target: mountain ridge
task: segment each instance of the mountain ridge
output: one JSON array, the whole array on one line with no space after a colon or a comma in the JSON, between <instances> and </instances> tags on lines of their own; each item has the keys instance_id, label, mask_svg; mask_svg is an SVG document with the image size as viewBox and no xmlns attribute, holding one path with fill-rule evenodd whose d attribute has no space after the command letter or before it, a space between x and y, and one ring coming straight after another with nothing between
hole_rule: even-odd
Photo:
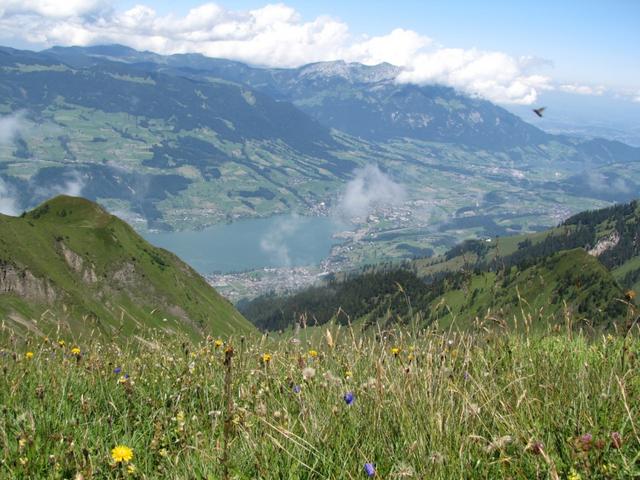
<instances>
[{"instance_id":1,"label":"mountain ridge","mask_svg":"<svg viewBox=\"0 0 640 480\"><path fill-rule=\"evenodd\" d=\"M154 329L165 334L184 334L194 339L209 335L219 335L252 331L250 324L191 268L168 251L151 246L128 225L96 204L85 199L61 195L52 199L20 217L0 216L0 312L16 332L26 328L46 336L63 324L74 336L85 335L92 331L105 335L122 335L121 341L132 335L147 335Z\"/></svg>"}]
</instances>

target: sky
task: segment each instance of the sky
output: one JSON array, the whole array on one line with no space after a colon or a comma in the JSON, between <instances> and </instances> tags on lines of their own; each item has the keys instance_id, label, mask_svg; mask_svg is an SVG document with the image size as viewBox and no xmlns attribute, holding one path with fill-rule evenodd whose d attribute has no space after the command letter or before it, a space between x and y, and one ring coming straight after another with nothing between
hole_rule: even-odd
<instances>
[{"instance_id":1,"label":"sky","mask_svg":"<svg viewBox=\"0 0 640 480\"><path fill-rule=\"evenodd\" d=\"M84 45L118 43L166 54L191 52L243 61L255 65L291 67L310 62L341 59L371 64L387 61L403 68L396 81L420 84L440 82L505 105L534 105L552 94L580 99L611 98L633 110L640 105L640 0L554 0L518 1L494 0L472 1L449 0L365 1L288 1L280 4L248 0L223 1L212 3L196 0L179 1L153 0L0 0L0 44L21 48L40 49L56 45Z\"/></svg>"}]
</instances>

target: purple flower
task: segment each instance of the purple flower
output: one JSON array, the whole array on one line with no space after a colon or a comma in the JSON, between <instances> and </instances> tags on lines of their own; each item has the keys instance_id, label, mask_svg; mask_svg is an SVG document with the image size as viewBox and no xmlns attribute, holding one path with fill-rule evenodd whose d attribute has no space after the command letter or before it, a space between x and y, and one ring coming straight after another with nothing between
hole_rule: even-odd
<instances>
[{"instance_id":1,"label":"purple flower","mask_svg":"<svg viewBox=\"0 0 640 480\"><path fill-rule=\"evenodd\" d=\"M122 367L117 367L113 370L114 374L120 374L122 369L120 368Z\"/></svg>"},{"instance_id":2,"label":"purple flower","mask_svg":"<svg viewBox=\"0 0 640 480\"><path fill-rule=\"evenodd\" d=\"M365 463L364 466L365 473L366 473L368 477L374 477L376 474L375 465L372 463Z\"/></svg>"},{"instance_id":3,"label":"purple flower","mask_svg":"<svg viewBox=\"0 0 640 480\"><path fill-rule=\"evenodd\" d=\"M355 397L353 393L351 392L346 392L348 393L344 394L343 398L347 405L351 405L355 399Z\"/></svg>"},{"instance_id":4,"label":"purple flower","mask_svg":"<svg viewBox=\"0 0 640 480\"><path fill-rule=\"evenodd\" d=\"M293 392L297 394L301 392L301 387L299 385L295 385L293 388Z\"/></svg>"}]
</instances>

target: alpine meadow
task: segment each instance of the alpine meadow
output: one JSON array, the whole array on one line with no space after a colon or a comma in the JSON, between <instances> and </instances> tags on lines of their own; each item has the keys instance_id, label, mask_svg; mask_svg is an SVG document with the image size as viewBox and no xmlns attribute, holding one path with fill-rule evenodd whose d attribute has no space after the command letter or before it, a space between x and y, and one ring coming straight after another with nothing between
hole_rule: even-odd
<instances>
[{"instance_id":1,"label":"alpine meadow","mask_svg":"<svg viewBox=\"0 0 640 480\"><path fill-rule=\"evenodd\" d=\"M619 480L640 478L640 78L638 63L640 4L526 1L515 6L498 0L435 2L348 2L224 3L94 0L0 0L0 480L181 479L261 480L454 479Z\"/></svg>"}]
</instances>

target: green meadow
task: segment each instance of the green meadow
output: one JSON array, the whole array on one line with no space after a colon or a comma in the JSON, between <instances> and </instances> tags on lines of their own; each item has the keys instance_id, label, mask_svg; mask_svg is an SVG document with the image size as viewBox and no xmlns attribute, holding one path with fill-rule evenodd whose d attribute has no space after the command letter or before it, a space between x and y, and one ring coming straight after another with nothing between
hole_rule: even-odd
<instances>
[{"instance_id":1,"label":"green meadow","mask_svg":"<svg viewBox=\"0 0 640 480\"><path fill-rule=\"evenodd\" d=\"M316 479L401 478L624 479L640 477L640 380L638 362L640 339L637 324L607 335L587 335L566 325L529 335L500 329L459 332L409 327L365 332L331 324L278 335L214 338L195 343L181 337L119 338L117 344L88 339L79 343L62 330L52 337L17 337L4 330L0 347L0 479L91 479L114 478L167 479Z\"/></svg>"}]
</instances>

